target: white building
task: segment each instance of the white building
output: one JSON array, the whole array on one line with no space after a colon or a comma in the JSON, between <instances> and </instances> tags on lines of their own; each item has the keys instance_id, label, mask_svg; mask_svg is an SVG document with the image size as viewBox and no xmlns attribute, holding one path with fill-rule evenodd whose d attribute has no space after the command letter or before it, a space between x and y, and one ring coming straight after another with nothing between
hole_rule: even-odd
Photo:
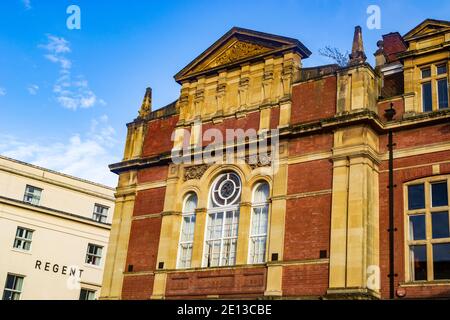
<instances>
[{"instance_id":1,"label":"white building","mask_svg":"<svg viewBox=\"0 0 450 320\"><path fill-rule=\"evenodd\" d=\"M0 284L2 299L94 299L99 297L114 205L114 189L98 184L0 156Z\"/></svg>"}]
</instances>

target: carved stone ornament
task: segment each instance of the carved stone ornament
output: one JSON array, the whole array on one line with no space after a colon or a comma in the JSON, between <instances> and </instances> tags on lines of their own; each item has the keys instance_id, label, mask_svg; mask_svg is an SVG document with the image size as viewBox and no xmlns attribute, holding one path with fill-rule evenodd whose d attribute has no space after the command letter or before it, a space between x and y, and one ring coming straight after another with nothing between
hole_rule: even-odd
<instances>
[{"instance_id":1,"label":"carved stone ornament","mask_svg":"<svg viewBox=\"0 0 450 320\"><path fill-rule=\"evenodd\" d=\"M208 67L215 67L220 65L224 65L247 57L254 56L267 52L272 49L260 45L240 41L235 43L229 48L215 59Z\"/></svg>"},{"instance_id":2,"label":"carved stone ornament","mask_svg":"<svg viewBox=\"0 0 450 320\"><path fill-rule=\"evenodd\" d=\"M260 167L264 167L271 166L272 162L272 157L271 153L267 153L267 154L258 154L246 156L245 159L246 162L250 167L253 170Z\"/></svg>"},{"instance_id":3,"label":"carved stone ornament","mask_svg":"<svg viewBox=\"0 0 450 320\"><path fill-rule=\"evenodd\" d=\"M200 164L202 165L197 165L186 167L184 171L184 181L196 179L200 179L208 168L211 166L206 164Z\"/></svg>"}]
</instances>

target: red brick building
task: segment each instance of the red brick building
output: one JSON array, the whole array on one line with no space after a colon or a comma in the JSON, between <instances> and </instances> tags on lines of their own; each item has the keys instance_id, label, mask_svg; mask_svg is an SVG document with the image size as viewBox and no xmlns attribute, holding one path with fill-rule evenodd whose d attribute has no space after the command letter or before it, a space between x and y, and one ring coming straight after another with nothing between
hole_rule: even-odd
<instances>
[{"instance_id":1,"label":"red brick building","mask_svg":"<svg viewBox=\"0 0 450 320\"><path fill-rule=\"evenodd\" d=\"M366 62L360 27L356 28L352 52L348 66L330 65L304 69L301 62L312 53L298 40L239 28L232 29L174 77L181 86L180 96L173 104L151 111L151 89L147 90L138 118L129 124L124 159L110 168L120 176L102 293L103 299L249 298L389 298L392 293L398 298L425 298L450 297L450 226L449 217L450 139L449 109L450 21L426 20L403 36L397 33L387 34L379 41L375 69ZM234 156L243 145L244 155L241 162L216 161L212 163L184 161L196 155L205 155L211 142L235 128L257 132L243 140L226 138ZM253 140L277 143L277 149L263 148L269 160L250 161ZM173 161L173 151L190 151L181 163ZM389 132L393 137L393 169L389 167ZM392 176L393 212L389 210L390 172ZM389 280L391 271L395 274L392 286ZM385 111L393 107L395 116Z\"/></svg>"}]
</instances>

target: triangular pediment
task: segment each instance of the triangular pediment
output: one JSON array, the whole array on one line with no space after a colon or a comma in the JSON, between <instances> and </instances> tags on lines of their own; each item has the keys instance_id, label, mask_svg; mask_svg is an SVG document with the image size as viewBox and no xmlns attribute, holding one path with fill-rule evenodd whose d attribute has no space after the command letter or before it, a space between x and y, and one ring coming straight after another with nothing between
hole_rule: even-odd
<instances>
[{"instance_id":1,"label":"triangular pediment","mask_svg":"<svg viewBox=\"0 0 450 320\"><path fill-rule=\"evenodd\" d=\"M304 58L308 57L311 53L302 43L295 39L268 34L240 28L233 28L210 47L195 59L175 76L176 81L181 82L187 79L197 77L203 74L234 67L238 64L248 61L252 61L256 59L264 59L265 56L290 50L296 51Z\"/></svg>"},{"instance_id":2,"label":"triangular pediment","mask_svg":"<svg viewBox=\"0 0 450 320\"><path fill-rule=\"evenodd\" d=\"M438 33L443 32L450 31L450 21L446 21L427 19L407 33L404 37L405 41L410 41L414 39L424 37Z\"/></svg>"},{"instance_id":3,"label":"triangular pediment","mask_svg":"<svg viewBox=\"0 0 450 320\"><path fill-rule=\"evenodd\" d=\"M265 45L248 41L239 40L237 37L234 37L225 43L224 43L223 47L210 57L202 62L192 69L193 72L196 72L220 66L224 65L247 58L250 58L270 51L275 49L273 46Z\"/></svg>"}]
</instances>

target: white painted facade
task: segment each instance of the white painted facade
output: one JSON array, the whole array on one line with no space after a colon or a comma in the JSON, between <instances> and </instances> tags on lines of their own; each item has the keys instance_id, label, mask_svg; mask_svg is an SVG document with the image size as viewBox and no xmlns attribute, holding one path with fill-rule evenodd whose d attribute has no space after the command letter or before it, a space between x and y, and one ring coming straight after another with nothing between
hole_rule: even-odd
<instances>
[{"instance_id":1,"label":"white painted facade","mask_svg":"<svg viewBox=\"0 0 450 320\"><path fill-rule=\"evenodd\" d=\"M5 299L5 287L7 291L7 296L11 296L11 283L7 284L8 273L10 281L15 275L23 279L18 297L22 300L35 299L59 299L70 300L79 299L81 288L96 292L90 295L98 299L100 292L114 206L114 189L101 185L0 156L0 283L1 295ZM89 244L102 247L98 265L89 264L85 261ZM26 203L24 196L27 186L43 189L37 204ZM106 220L99 222L94 220L94 208L96 204L108 208ZM32 231L31 244L24 244L23 240L15 241L18 228ZM71 269L75 276L71 275Z\"/></svg>"}]
</instances>

